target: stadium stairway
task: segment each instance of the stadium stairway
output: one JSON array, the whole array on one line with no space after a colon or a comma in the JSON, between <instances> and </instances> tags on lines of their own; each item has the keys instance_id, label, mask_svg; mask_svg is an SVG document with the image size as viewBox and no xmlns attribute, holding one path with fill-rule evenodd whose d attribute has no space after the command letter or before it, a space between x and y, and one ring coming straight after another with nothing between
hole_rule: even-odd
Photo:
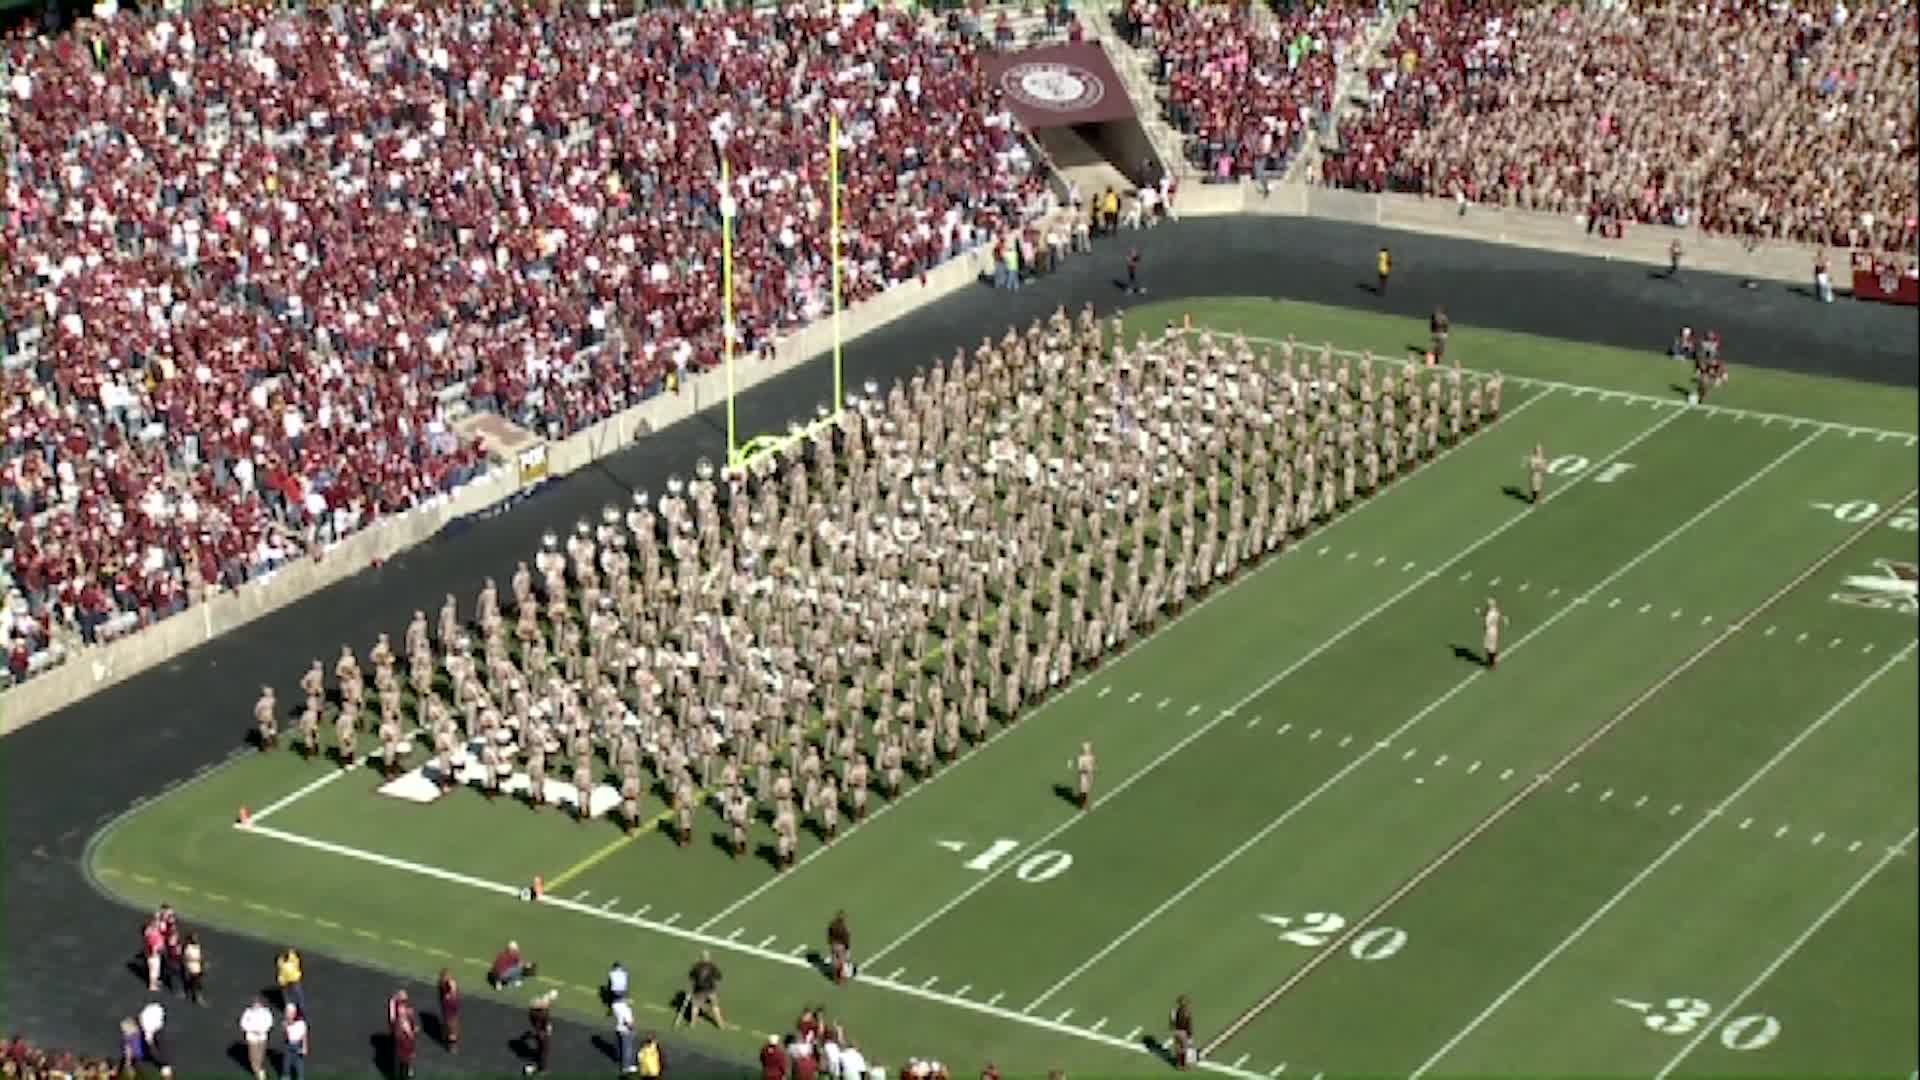
<instances>
[{"instance_id":1,"label":"stadium stairway","mask_svg":"<svg viewBox=\"0 0 1920 1080\"><path fill-rule=\"evenodd\" d=\"M1363 44L1342 64L1333 95L1333 115L1317 139L1310 139L1288 169L1286 180L1311 183L1324 154L1339 151L1340 125L1345 118L1367 104L1370 97L1366 74L1377 62L1393 60L1381 57L1381 50L1393 40L1402 13L1400 5L1393 5L1369 24Z\"/></svg>"},{"instance_id":2,"label":"stadium stairway","mask_svg":"<svg viewBox=\"0 0 1920 1080\"><path fill-rule=\"evenodd\" d=\"M1183 136L1167 121L1163 89L1152 79L1149 55L1128 45L1117 32L1106 8L1096 3L1077 10L1089 35L1102 44L1127 92L1150 143L1163 168L1183 182L1198 175L1183 153Z\"/></svg>"}]
</instances>

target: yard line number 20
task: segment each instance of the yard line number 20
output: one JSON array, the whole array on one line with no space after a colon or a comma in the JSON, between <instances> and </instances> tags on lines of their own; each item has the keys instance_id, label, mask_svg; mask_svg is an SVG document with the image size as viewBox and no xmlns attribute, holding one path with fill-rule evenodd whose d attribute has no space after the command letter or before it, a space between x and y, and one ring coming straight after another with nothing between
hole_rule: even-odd
<instances>
[{"instance_id":1,"label":"yard line number 20","mask_svg":"<svg viewBox=\"0 0 1920 1080\"><path fill-rule=\"evenodd\" d=\"M1307 948L1322 948L1349 924L1344 916L1332 913L1312 912L1301 916L1263 915L1262 921L1285 928L1279 935L1280 940ZM1346 944L1347 951L1354 959L1366 962L1381 961L1394 956L1406 946L1409 937L1405 930L1389 926L1377 926L1357 935Z\"/></svg>"}]
</instances>

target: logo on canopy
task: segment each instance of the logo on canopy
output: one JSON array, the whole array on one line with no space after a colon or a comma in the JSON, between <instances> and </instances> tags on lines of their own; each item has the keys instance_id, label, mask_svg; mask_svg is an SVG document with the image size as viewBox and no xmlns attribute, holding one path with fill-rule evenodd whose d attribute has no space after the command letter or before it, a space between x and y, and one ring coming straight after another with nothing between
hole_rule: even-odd
<instances>
[{"instance_id":1,"label":"logo on canopy","mask_svg":"<svg viewBox=\"0 0 1920 1080\"><path fill-rule=\"evenodd\" d=\"M1103 80L1093 72L1077 65L1054 62L1029 62L1015 65L1004 72L1000 80L1002 90L1015 99L1032 107L1061 112L1081 111L1093 107L1105 97L1106 89Z\"/></svg>"}]
</instances>

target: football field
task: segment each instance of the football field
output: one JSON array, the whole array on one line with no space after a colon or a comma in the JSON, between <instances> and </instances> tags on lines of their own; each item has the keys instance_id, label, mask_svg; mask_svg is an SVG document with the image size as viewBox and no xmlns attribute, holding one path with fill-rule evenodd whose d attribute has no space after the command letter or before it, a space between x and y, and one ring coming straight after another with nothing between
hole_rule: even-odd
<instances>
[{"instance_id":1,"label":"football field","mask_svg":"<svg viewBox=\"0 0 1920 1080\"><path fill-rule=\"evenodd\" d=\"M471 982L508 937L531 955L562 1008L598 1021L598 982L613 959L632 968L644 1022L664 1027L687 966L705 948L721 966L730 1028L704 1037L739 1055L819 1002L880 1062L933 1055L965 1073L992 1059L1010 1074L1151 1072L1174 996L1191 995L1209 1071L1247 1077L1377 1074L1911 1074L1915 1069L1920 678L1915 663L1917 465L1913 392L1745 370L1707 406L1687 406L1676 361L1459 327L1452 346L1467 365L1508 373L1502 420L1235 579L828 845L806 836L798 867L778 874L765 856L732 860L711 815L694 847L460 792L424 806L378 795L379 777L281 753L241 755L111 825L92 845L90 867L104 887L133 904L175 903L190 922L217 924L419 977L453 967ZM1197 325L1401 355L1420 329L1407 321L1267 301L1228 301L1136 312L1142 331L1189 314ZM844 988L823 979L812 955L834 910L847 910L862 974ZM1479 606L1493 597L1510 617L1498 670L1481 666ZM1090 811L1070 802L1070 757L1091 739L1101 762ZM1523 459L1540 442L1552 464L1544 503L1525 502ZM520 899L537 875L547 899Z\"/></svg>"}]
</instances>

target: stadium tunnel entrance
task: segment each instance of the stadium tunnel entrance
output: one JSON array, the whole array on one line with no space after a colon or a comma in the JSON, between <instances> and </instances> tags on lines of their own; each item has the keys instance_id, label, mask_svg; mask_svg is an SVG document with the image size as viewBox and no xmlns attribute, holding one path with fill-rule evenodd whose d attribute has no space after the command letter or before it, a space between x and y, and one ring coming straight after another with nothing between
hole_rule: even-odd
<instances>
[{"instance_id":1,"label":"stadium tunnel entrance","mask_svg":"<svg viewBox=\"0 0 1920 1080\"><path fill-rule=\"evenodd\" d=\"M988 78L1015 116L1025 125L1063 178L1073 181L1088 198L1110 187L1123 192L1157 180L1162 166L1120 77L1100 44L1086 41L1051 44L997 55L988 61Z\"/></svg>"}]
</instances>

